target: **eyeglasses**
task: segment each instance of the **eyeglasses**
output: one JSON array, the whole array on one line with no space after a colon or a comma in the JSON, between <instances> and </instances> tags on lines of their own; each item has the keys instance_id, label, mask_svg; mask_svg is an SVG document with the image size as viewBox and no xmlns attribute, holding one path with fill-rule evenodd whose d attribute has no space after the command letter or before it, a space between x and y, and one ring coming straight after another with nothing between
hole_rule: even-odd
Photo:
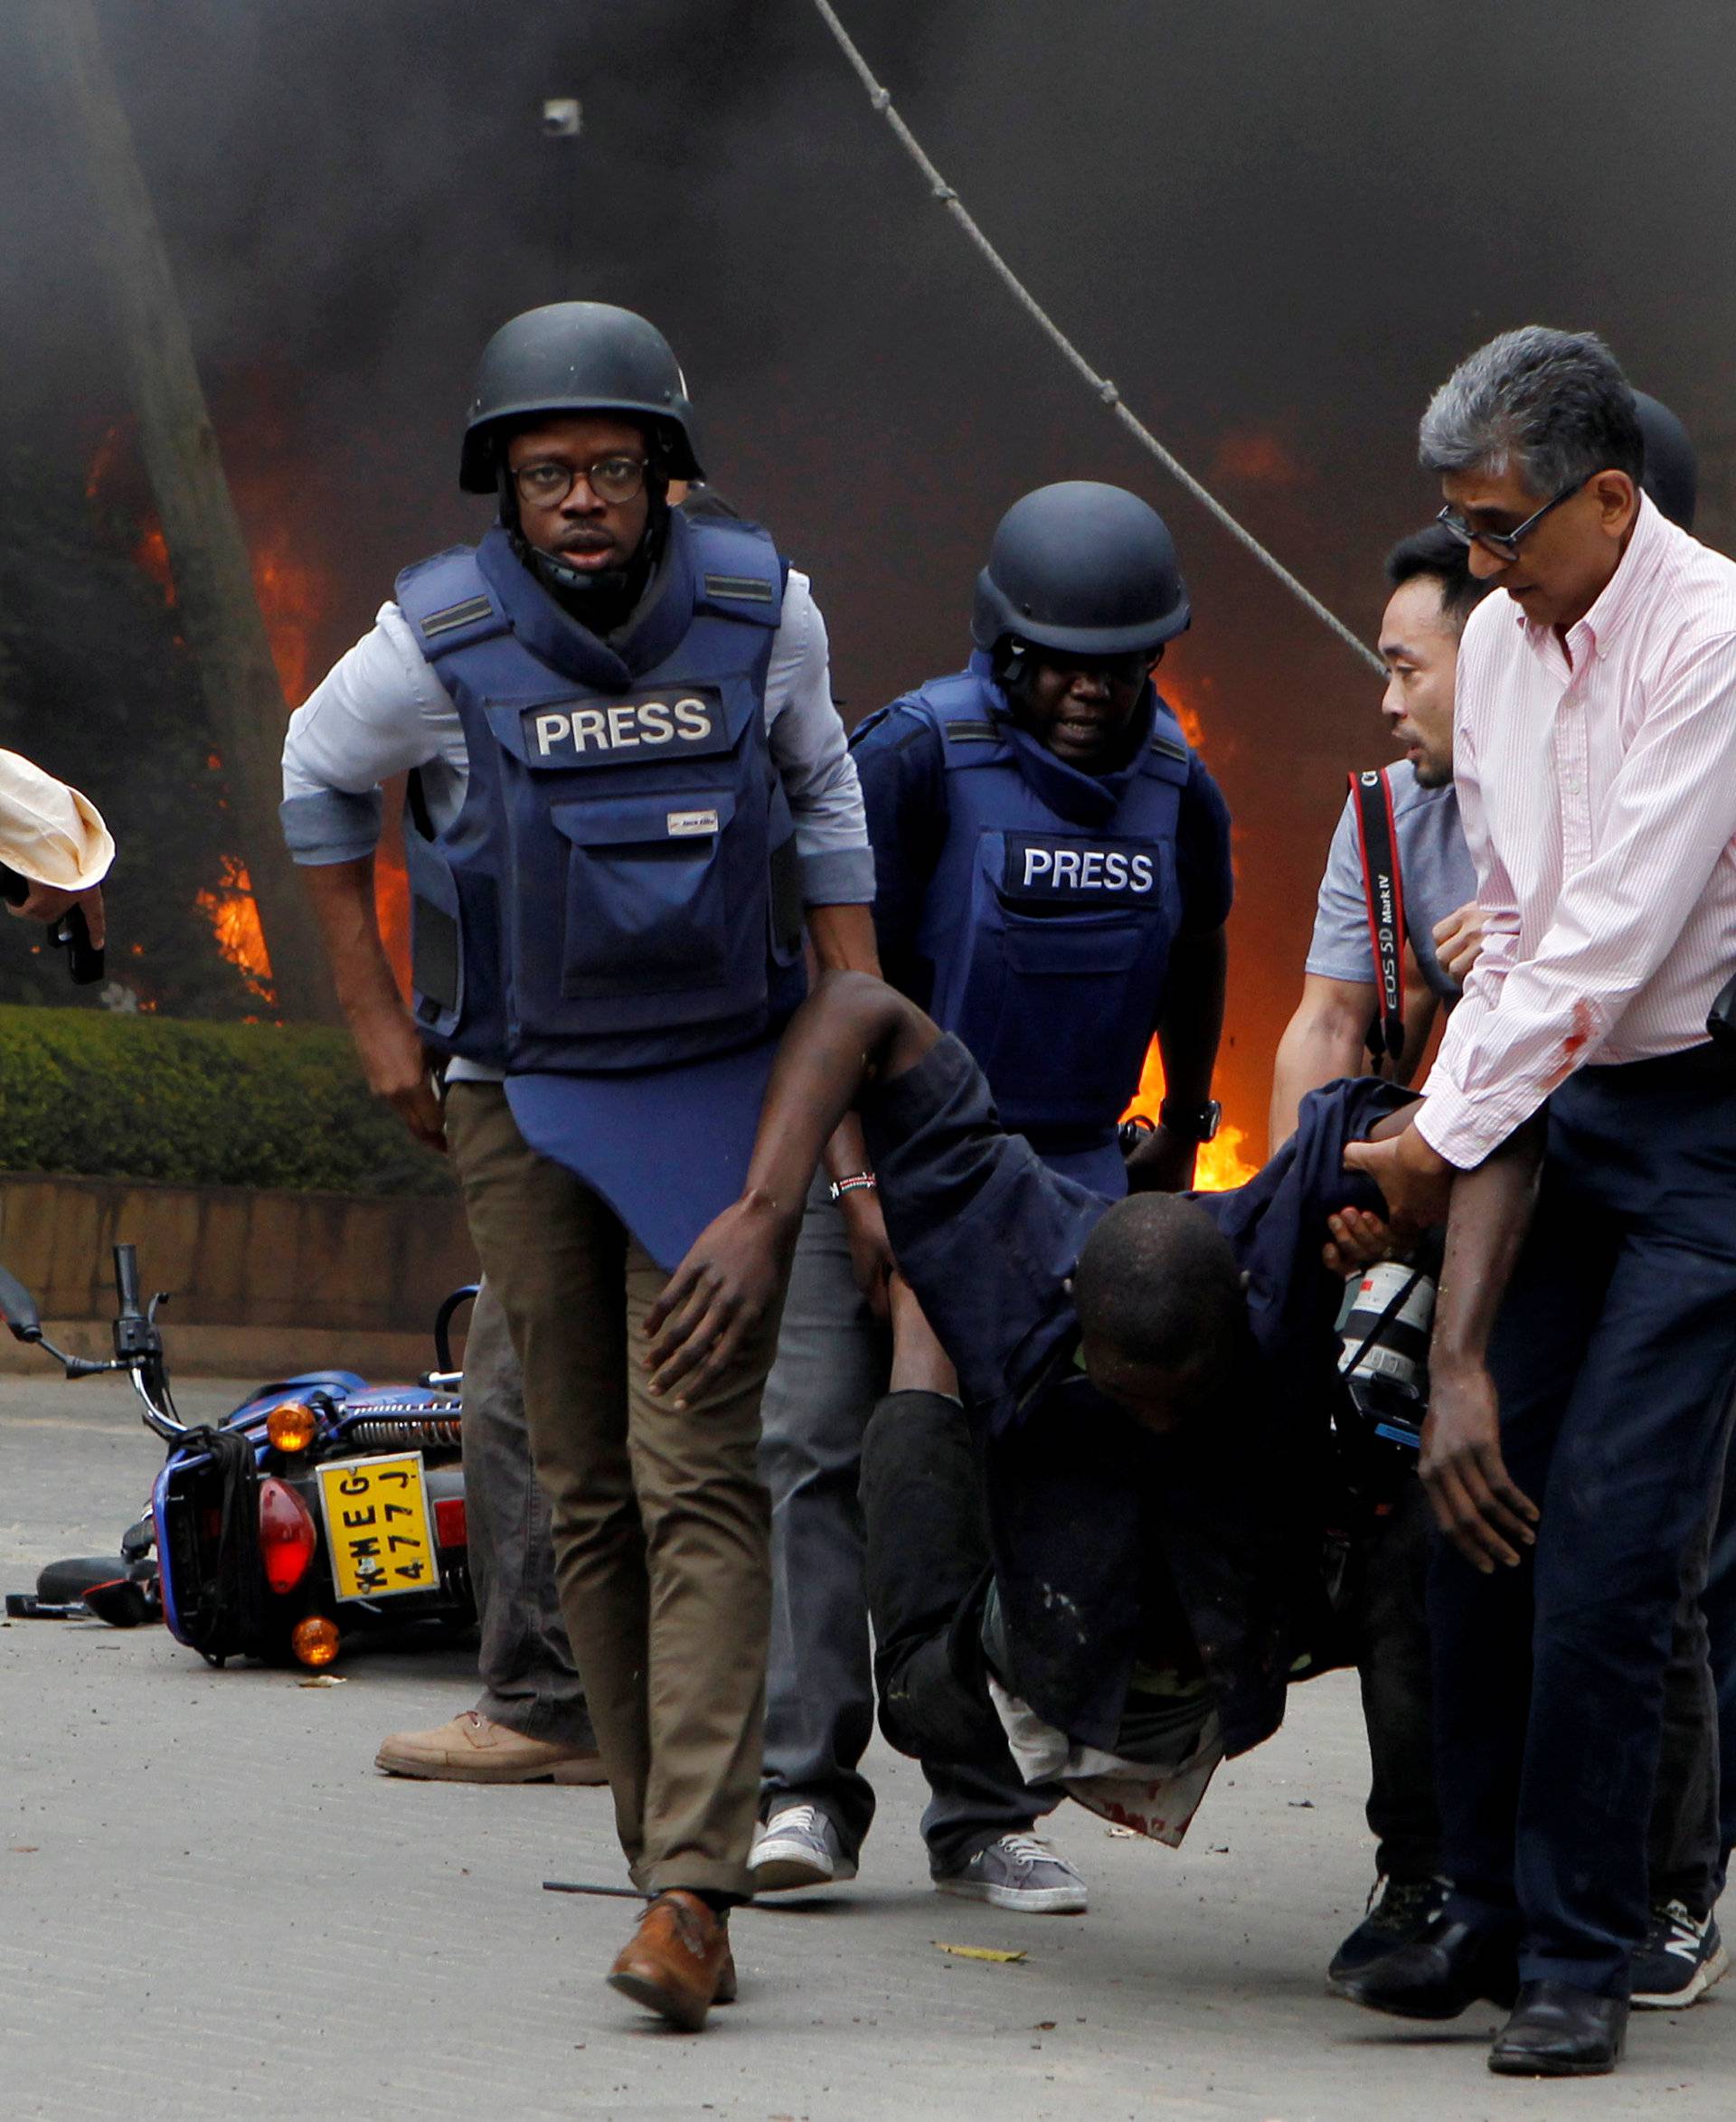
<instances>
[{"instance_id":1,"label":"eyeglasses","mask_svg":"<svg viewBox=\"0 0 1736 2122\"><path fill-rule=\"evenodd\" d=\"M1474 528L1448 506L1440 509L1435 521L1467 549L1475 543L1503 561L1510 562L1517 558L1519 544L1548 514L1581 490L1596 474L1591 474L1562 489L1510 533L1503 533Z\"/></svg>"},{"instance_id":2,"label":"eyeglasses","mask_svg":"<svg viewBox=\"0 0 1736 2122\"><path fill-rule=\"evenodd\" d=\"M550 507L562 503L581 477L597 499L608 505L620 505L636 497L643 488L647 459L626 454L609 455L580 467L555 460L539 460L519 467L511 474L520 500L533 505Z\"/></svg>"}]
</instances>

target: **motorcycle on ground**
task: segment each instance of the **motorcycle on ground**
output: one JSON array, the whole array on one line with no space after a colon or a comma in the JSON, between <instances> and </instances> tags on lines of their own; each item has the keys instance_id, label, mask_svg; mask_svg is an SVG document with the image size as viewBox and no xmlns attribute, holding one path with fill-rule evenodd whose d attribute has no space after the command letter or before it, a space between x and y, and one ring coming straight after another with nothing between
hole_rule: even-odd
<instances>
[{"instance_id":1,"label":"motorcycle on ground","mask_svg":"<svg viewBox=\"0 0 1736 2122\"><path fill-rule=\"evenodd\" d=\"M148 1427L168 1448L146 1513L123 1538L120 1555L52 1562L40 1575L35 1598L9 1596L7 1613L26 1617L87 1611L122 1626L161 1617L174 1636L221 1668L232 1656L323 1669L365 1633L391 1630L401 1642L450 1639L475 1623L468 1565L458 1373L451 1365L451 1320L476 1288L457 1289L441 1304L434 1326L436 1365L417 1386L373 1387L353 1372L316 1371L261 1387L215 1425L187 1425L176 1413L157 1316L164 1292L141 1310L135 1247L113 1248L118 1308L109 1360L69 1355L46 1340L34 1300L14 1278L0 1268L0 1313L15 1339L41 1347L72 1379L126 1372Z\"/></svg>"}]
</instances>

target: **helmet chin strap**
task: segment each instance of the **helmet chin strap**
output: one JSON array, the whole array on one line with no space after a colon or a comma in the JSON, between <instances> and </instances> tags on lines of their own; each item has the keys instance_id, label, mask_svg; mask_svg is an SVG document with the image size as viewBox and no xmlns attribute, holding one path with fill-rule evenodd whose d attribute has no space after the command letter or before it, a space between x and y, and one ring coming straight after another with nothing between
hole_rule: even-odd
<instances>
[{"instance_id":1,"label":"helmet chin strap","mask_svg":"<svg viewBox=\"0 0 1736 2122\"><path fill-rule=\"evenodd\" d=\"M572 618L600 637L622 625L642 599L665 541L669 514L666 482L654 472L646 475L651 511L637 549L626 564L599 570L576 568L557 554L532 544L524 533L514 486L504 459L497 468L499 518L512 542L515 555Z\"/></svg>"}]
</instances>

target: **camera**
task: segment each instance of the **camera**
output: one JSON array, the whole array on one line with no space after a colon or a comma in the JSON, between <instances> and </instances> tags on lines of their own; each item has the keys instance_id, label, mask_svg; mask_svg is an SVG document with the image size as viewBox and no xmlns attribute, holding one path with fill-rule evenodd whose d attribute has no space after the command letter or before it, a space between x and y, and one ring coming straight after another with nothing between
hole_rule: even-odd
<instances>
[{"instance_id":1,"label":"camera","mask_svg":"<svg viewBox=\"0 0 1736 2122\"><path fill-rule=\"evenodd\" d=\"M1338 1369L1343 1398L1342 1420L1355 1440L1373 1445L1413 1464L1429 1400L1428 1355L1438 1283L1424 1266L1383 1260L1348 1281L1336 1325L1340 1348Z\"/></svg>"}]
</instances>

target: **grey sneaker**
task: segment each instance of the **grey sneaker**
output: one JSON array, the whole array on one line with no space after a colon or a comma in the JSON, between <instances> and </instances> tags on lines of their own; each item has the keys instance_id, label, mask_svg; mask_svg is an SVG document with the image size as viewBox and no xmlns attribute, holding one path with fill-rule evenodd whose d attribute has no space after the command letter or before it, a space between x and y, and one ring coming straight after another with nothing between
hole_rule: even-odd
<instances>
[{"instance_id":1,"label":"grey sneaker","mask_svg":"<svg viewBox=\"0 0 1736 2122\"><path fill-rule=\"evenodd\" d=\"M1714 1917L1697 1918L1678 1900L1654 1907L1647 1936L1633 1961L1631 2003L1638 2009L1672 2009L1691 2005L1726 1972L1729 1963Z\"/></svg>"},{"instance_id":2,"label":"grey sneaker","mask_svg":"<svg viewBox=\"0 0 1736 2122\"><path fill-rule=\"evenodd\" d=\"M817 1806L797 1803L778 1810L758 1828L750 1859L750 1869L756 1892L846 1882L857 1877L857 1863L844 1852L837 1826Z\"/></svg>"},{"instance_id":3,"label":"grey sneaker","mask_svg":"<svg viewBox=\"0 0 1736 2122\"><path fill-rule=\"evenodd\" d=\"M977 1852L959 1869L931 1873L937 1891L1014 1911L1032 1913L1081 1913L1088 1908L1088 1892L1081 1876L1071 1863L1043 1841L1028 1834L1008 1834Z\"/></svg>"}]
</instances>

